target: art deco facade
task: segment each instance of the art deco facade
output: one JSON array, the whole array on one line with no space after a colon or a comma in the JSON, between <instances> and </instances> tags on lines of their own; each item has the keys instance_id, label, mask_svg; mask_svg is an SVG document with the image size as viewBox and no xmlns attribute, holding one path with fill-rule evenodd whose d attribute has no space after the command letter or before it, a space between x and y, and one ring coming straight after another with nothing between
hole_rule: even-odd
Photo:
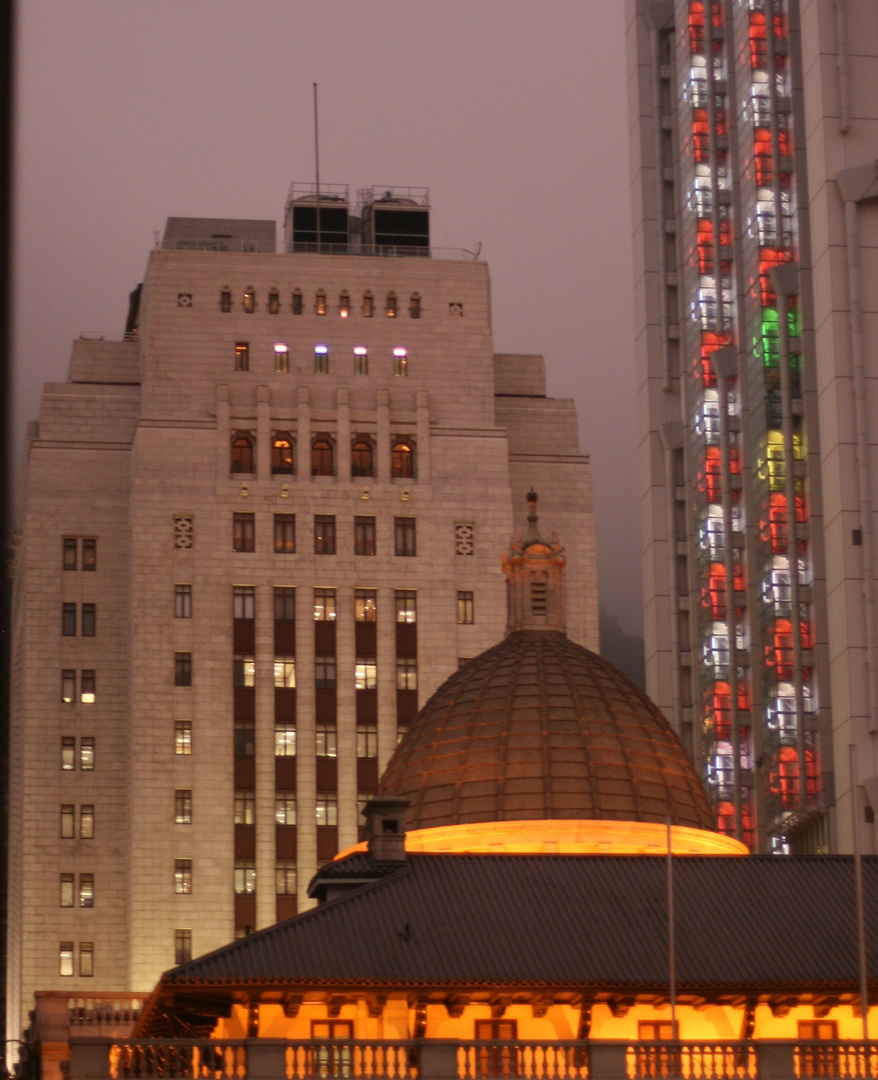
<instances>
[{"instance_id":1,"label":"art deco facade","mask_svg":"<svg viewBox=\"0 0 878 1080\"><path fill-rule=\"evenodd\" d=\"M297 912L316 867L359 838L359 809L419 706L460 663L498 641L506 624L505 588L499 560L528 487L539 482L545 523L564 532L572 573L567 593L571 637L597 648L597 591L588 460L579 453L573 404L547 398L541 357L493 355L488 267L462 253L430 252L426 192L364 198L360 214L338 222L344 194L325 200L318 233L313 194L292 192L285 241L275 248L274 222L171 219L132 303L125 340L76 340L67 382L45 387L39 420L30 426L21 492L15 590L9 965L10 1034L19 1034L37 990L113 996L151 986L162 969ZM378 227L381 201L403 215Z\"/></svg>"},{"instance_id":2,"label":"art deco facade","mask_svg":"<svg viewBox=\"0 0 878 1080\"><path fill-rule=\"evenodd\" d=\"M876 493L875 430L878 408L871 385L878 334L878 270L873 256L878 237L878 97L878 24L868 0L833 4L826 0L631 0L627 6L632 149L648 690L689 742L708 782L721 829L761 850L853 850L853 822L858 822L865 851L875 851L874 808L878 803L878 698L872 505ZM849 749L856 746L859 788L853 805Z\"/></svg>"}]
</instances>

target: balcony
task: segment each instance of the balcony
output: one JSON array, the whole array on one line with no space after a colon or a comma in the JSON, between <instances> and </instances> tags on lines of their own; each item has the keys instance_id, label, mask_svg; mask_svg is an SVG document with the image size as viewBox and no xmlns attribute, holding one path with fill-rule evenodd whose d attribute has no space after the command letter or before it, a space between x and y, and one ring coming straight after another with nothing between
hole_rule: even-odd
<instances>
[{"instance_id":1,"label":"balcony","mask_svg":"<svg viewBox=\"0 0 878 1080\"><path fill-rule=\"evenodd\" d=\"M851 1042L747 1041L630 1043L605 1041L311 1040L114 1039L103 1037L73 1037L68 1080L150 1080L164 1077L191 1080L390 1080L662 1080L878 1080L878 1043Z\"/></svg>"}]
</instances>

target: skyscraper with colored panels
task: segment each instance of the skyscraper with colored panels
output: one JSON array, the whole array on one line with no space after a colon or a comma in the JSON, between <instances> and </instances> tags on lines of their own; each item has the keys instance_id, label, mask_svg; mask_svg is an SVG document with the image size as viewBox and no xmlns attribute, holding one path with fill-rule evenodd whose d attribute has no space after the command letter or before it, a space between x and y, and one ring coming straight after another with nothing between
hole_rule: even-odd
<instances>
[{"instance_id":1,"label":"skyscraper with colored panels","mask_svg":"<svg viewBox=\"0 0 878 1080\"><path fill-rule=\"evenodd\" d=\"M875 708L871 554L869 413L877 411L857 385L858 288L867 331L878 289L875 267L852 280L849 270L859 246L875 243L873 168L847 168L877 159L875 81L878 29L871 4L788 0L630 0L628 11L641 417L648 692L664 707L693 749L712 791L721 829L763 850L825 850L852 844L851 822L860 819L866 847L874 846ZM861 807L852 815L848 744L858 746ZM844 227L844 203L859 213L856 236Z\"/></svg>"}]
</instances>

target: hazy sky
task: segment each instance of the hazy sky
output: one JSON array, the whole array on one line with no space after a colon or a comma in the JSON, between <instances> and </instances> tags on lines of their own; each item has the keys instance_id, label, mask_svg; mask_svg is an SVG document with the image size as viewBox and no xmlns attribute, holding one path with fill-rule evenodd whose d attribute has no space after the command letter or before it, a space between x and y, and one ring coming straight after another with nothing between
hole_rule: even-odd
<instances>
[{"instance_id":1,"label":"hazy sky","mask_svg":"<svg viewBox=\"0 0 878 1080\"><path fill-rule=\"evenodd\" d=\"M582 450L591 454L597 519L601 602L629 633L641 632L627 114L622 0L255 0L239 4L221 0L26 0L18 9L16 302L17 420L15 444L20 446L24 421L37 415L41 383L65 378L71 340L83 331L122 332L129 292L142 278L146 257L168 215L281 219L289 183L313 178L312 82L320 83L321 180L351 185L425 185L431 189L433 244L482 250L493 281L493 326L496 351L542 352L547 358L550 394L576 398Z\"/></svg>"}]
</instances>

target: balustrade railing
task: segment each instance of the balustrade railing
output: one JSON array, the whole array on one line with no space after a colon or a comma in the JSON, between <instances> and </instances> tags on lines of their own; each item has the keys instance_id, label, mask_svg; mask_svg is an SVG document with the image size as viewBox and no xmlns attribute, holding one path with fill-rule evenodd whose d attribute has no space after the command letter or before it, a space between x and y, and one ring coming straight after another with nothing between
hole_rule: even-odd
<instances>
[{"instance_id":1,"label":"balustrade railing","mask_svg":"<svg viewBox=\"0 0 878 1080\"><path fill-rule=\"evenodd\" d=\"M457 1051L458 1080L503 1080L514 1077L526 1080L585 1080L589 1075L588 1042L475 1041L462 1044Z\"/></svg>"},{"instance_id":2,"label":"balustrade railing","mask_svg":"<svg viewBox=\"0 0 878 1080\"><path fill-rule=\"evenodd\" d=\"M687 1080L755 1080L758 1074L758 1055L757 1044L750 1042L659 1042L631 1044L626 1050L627 1074L630 1080L673 1080L678 1077Z\"/></svg>"},{"instance_id":3,"label":"balustrade railing","mask_svg":"<svg viewBox=\"0 0 878 1080\"><path fill-rule=\"evenodd\" d=\"M190 1078L194 1080L243 1080L247 1075L247 1051L245 1041L196 1040L175 1039L171 1040L127 1040L115 1043L109 1047L109 1080L130 1080L134 1078Z\"/></svg>"},{"instance_id":4,"label":"balustrade railing","mask_svg":"<svg viewBox=\"0 0 878 1080\"><path fill-rule=\"evenodd\" d=\"M312 1080L360 1078L367 1080L414 1080L418 1075L416 1042L380 1040L332 1040L328 1041L308 1040L287 1043L284 1052L285 1074L286 1080Z\"/></svg>"},{"instance_id":5,"label":"balustrade railing","mask_svg":"<svg viewBox=\"0 0 878 1080\"><path fill-rule=\"evenodd\" d=\"M875 1080L878 1076L878 1044L858 1042L839 1042L815 1041L796 1043L793 1050L795 1076L804 1080Z\"/></svg>"}]
</instances>

